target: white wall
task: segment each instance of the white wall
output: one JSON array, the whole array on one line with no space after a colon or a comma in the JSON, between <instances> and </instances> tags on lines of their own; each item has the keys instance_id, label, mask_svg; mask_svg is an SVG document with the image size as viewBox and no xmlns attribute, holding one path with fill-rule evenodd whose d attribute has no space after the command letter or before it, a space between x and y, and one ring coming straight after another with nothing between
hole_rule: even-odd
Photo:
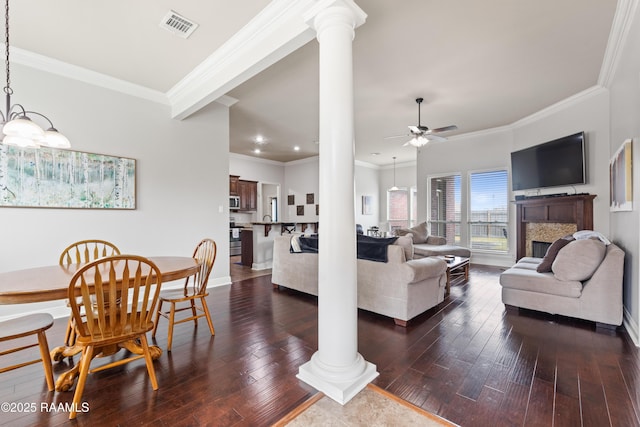
<instances>
[{"instance_id":1,"label":"white wall","mask_svg":"<svg viewBox=\"0 0 640 427\"><path fill-rule=\"evenodd\" d=\"M514 125L512 151L585 130L586 138L587 172L587 185L575 185L575 191L598 195L594 200L594 229L609 236L609 98L608 90L595 88L548 109L543 113ZM574 192L573 187L556 187L544 190L543 194L566 192L570 194Z\"/></svg>"},{"instance_id":2,"label":"white wall","mask_svg":"<svg viewBox=\"0 0 640 427\"><path fill-rule=\"evenodd\" d=\"M369 228L373 226L379 226L382 215L381 210L384 205L384 199L380 199L379 182L379 168L372 165L356 161L355 172L356 205L355 220L356 224L361 224L365 232ZM371 196L372 200L372 213L367 215L363 214L362 206L363 202L363 196Z\"/></svg>"},{"instance_id":3,"label":"white wall","mask_svg":"<svg viewBox=\"0 0 640 427\"><path fill-rule=\"evenodd\" d=\"M562 102L510 126L452 138L446 142L429 144L418 150L418 186L419 218L426 218L428 178L433 175L455 173L462 173L461 194L463 200L467 198L467 185L466 178L469 172L503 168L510 170L510 152L583 130L587 133L588 185L575 186L575 192L586 192L598 195L594 202L594 228L605 234L609 234L608 191L608 156L609 145L608 92L603 89L594 89ZM515 262L515 205L510 206L509 244L509 253L508 257L473 251L474 262L506 266ZM574 187L557 187L543 190L543 194L564 192L573 193ZM466 236L467 230L463 227L461 232L463 241L468 241ZM466 212L462 211L462 223L466 221ZM510 200L514 200L514 195L510 194Z\"/></svg>"},{"instance_id":4,"label":"white wall","mask_svg":"<svg viewBox=\"0 0 640 427\"><path fill-rule=\"evenodd\" d=\"M626 139L634 138L633 145L633 193L634 207L633 211L610 213L611 239L625 250L624 300L625 310L625 326L637 344L640 344L638 326L640 322L640 292L638 288L640 274L638 261L640 257L640 230L639 226L640 222L638 206L640 202L640 174L635 165L640 165L640 54L640 8L638 8L627 38L627 42L620 59L616 73L610 86L610 110L611 138L608 156L612 156Z\"/></svg>"},{"instance_id":5,"label":"white wall","mask_svg":"<svg viewBox=\"0 0 640 427\"><path fill-rule=\"evenodd\" d=\"M74 150L136 158L137 210L112 210L0 208L0 221L2 225L2 244L0 248L0 272L56 264L61 251L71 242L89 238L102 238L113 242L124 252L148 256L161 255L191 255L196 244L204 237L210 237L218 241L219 259L226 260L228 256L228 186L220 186L219 182L228 182L228 107L213 105L184 121L171 120L168 106L158 104L76 81L21 66L12 65L12 85L15 92L13 100L50 117L58 129L69 137ZM217 262L209 283L220 284L229 282L229 266L227 262ZM0 306L0 317L30 310L32 306ZM62 300L46 307L65 305Z\"/></svg>"},{"instance_id":6,"label":"white wall","mask_svg":"<svg viewBox=\"0 0 640 427\"><path fill-rule=\"evenodd\" d=\"M282 190L282 196L284 207L282 210L284 222L317 222L319 217L315 213L315 205L319 204L321 209L322 205L319 199L319 157L315 157L297 161L289 162L285 164L285 180ZM314 204L306 204L306 194L314 193ZM294 195L295 199L295 204L290 207L287 203L288 195ZM304 215L298 217L296 207L300 205L304 206Z\"/></svg>"}]
</instances>

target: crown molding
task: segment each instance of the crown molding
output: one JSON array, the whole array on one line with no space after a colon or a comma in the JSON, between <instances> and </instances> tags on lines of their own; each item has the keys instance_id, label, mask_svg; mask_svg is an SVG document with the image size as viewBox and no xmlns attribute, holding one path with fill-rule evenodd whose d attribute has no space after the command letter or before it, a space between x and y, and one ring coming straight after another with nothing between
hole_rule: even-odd
<instances>
[{"instance_id":1,"label":"crown molding","mask_svg":"<svg viewBox=\"0 0 640 427\"><path fill-rule=\"evenodd\" d=\"M371 163L358 160L355 160L354 163L357 166L368 168L376 170L379 170L381 167L378 165Z\"/></svg>"},{"instance_id":2,"label":"crown molding","mask_svg":"<svg viewBox=\"0 0 640 427\"><path fill-rule=\"evenodd\" d=\"M249 161L257 163L272 165L277 166L284 166L285 162L278 161L250 156L242 154L234 153L229 152L229 157L244 161Z\"/></svg>"},{"instance_id":3,"label":"crown molding","mask_svg":"<svg viewBox=\"0 0 640 427\"><path fill-rule=\"evenodd\" d=\"M297 165L302 164L318 162L319 160L319 156L317 155L315 156L314 156L302 159L292 161L284 163L285 167Z\"/></svg>"},{"instance_id":4,"label":"crown molding","mask_svg":"<svg viewBox=\"0 0 640 427\"><path fill-rule=\"evenodd\" d=\"M122 93L165 105L169 105L169 99L164 93L154 90L103 74L42 55L18 48L10 47L12 62L16 63L53 74L112 90ZM0 49L4 53L5 49Z\"/></svg>"},{"instance_id":5,"label":"crown molding","mask_svg":"<svg viewBox=\"0 0 640 427\"><path fill-rule=\"evenodd\" d=\"M606 49L597 84L602 87L609 88L612 82L614 77L629 34L630 27L632 26L639 0L618 0L616 9Z\"/></svg>"},{"instance_id":6,"label":"crown molding","mask_svg":"<svg viewBox=\"0 0 640 427\"><path fill-rule=\"evenodd\" d=\"M315 4L315 0L274 0L244 27L167 92L172 108L172 118L183 119L203 107L299 48L314 38L316 33L301 19L302 14Z\"/></svg>"},{"instance_id":7,"label":"crown molding","mask_svg":"<svg viewBox=\"0 0 640 427\"><path fill-rule=\"evenodd\" d=\"M512 129L521 127L525 125L533 123L542 119L543 118L556 114L568 108L578 104L589 98L603 94L608 93L608 89L597 85L589 88L562 100L515 122L509 125Z\"/></svg>"}]
</instances>

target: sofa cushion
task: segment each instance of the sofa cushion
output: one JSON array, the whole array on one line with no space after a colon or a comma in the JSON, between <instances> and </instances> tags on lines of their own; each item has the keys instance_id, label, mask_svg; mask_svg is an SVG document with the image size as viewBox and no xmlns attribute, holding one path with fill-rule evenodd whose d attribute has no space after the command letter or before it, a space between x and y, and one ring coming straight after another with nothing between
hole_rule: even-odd
<instances>
[{"instance_id":1,"label":"sofa cushion","mask_svg":"<svg viewBox=\"0 0 640 427\"><path fill-rule=\"evenodd\" d=\"M414 259L414 250L413 241L410 236L400 236L393 244L400 246L404 249L405 255L405 260L408 261Z\"/></svg>"},{"instance_id":2,"label":"sofa cushion","mask_svg":"<svg viewBox=\"0 0 640 427\"><path fill-rule=\"evenodd\" d=\"M583 284L579 281L566 281L560 280L551 273L539 273L532 269L522 268L510 268L500 275L500 283L503 288L508 288L520 290L568 297L578 298L582 295Z\"/></svg>"},{"instance_id":3,"label":"sofa cushion","mask_svg":"<svg viewBox=\"0 0 640 427\"><path fill-rule=\"evenodd\" d=\"M577 240L571 242L561 249L552 265L552 271L557 279L567 281L583 281L589 279L593 274L601 263L604 258L606 250L606 245L599 240L591 239Z\"/></svg>"},{"instance_id":4,"label":"sofa cushion","mask_svg":"<svg viewBox=\"0 0 640 427\"><path fill-rule=\"evenodd\" d=\"M453 255L463 257L470 257L471 255L470 249L455 245L441 245L419 244L414 244L414 258L421 257L435 256L446 255Z\"/></svg>"},{"instance_id":5,"label":"sofa cushion","mask_svg":"<svg viewBox=\"0 0 640 427\"><path fill-rule=\"evenodd\" d=\"M414 244L427 242L428 234L426 221L416 226L408 229L403 228L395 230L395 235L400 236L411 235L413 239Z\"/></svg>"},{"instance_id":6,"label":"sofa cushion","mask_svg":"<svg viewBox=\"0 0 640 427\"><path fill-rule=\"evenodd\" d=\"M566 238L561 238L556 240L550 245L545 254L541 263L537 267L537 272L552 272L552 265L558 254L561 249L573 240L573 237L571 240Z\"/></svg>"}]
</instances>

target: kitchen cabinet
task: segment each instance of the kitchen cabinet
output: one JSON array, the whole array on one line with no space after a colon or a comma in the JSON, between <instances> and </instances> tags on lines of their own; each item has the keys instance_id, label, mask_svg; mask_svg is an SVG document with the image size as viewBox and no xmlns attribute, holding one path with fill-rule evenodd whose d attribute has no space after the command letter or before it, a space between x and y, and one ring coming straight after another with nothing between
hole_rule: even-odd
<instances>
[{"instance_id":1,"label":"kitchen cabinet","mask_svg":"<svg viewBox=\"0 0 640 427\"><path fill-rule=\"evenodd\" d=\"M253 261L253 230L249 229L243 229L241 233L241 240L242 244L241 253L241 262L243 266L252 267Z\"/></svg>"},{"instance_id":2,"label":"kitchen cabinet","mask_svg":"<svg viewBox=\"0 0 640 427\"><path fill-rule=\"evenodd\" d=\"M229 177L229 191L230 195L238 195L238 188L239 176L231 175Z\"/></svg>"},{"instance_id":3,"label":"kitchen cabinet","mask_svg":"<svg viewBox=\"0 0 640 427\"><path fill-rule=\"evenodd\" d=\"M240 211L257 211L257 181L238 180L238 194L240 198Z\"/></svg>"}]
</instances>

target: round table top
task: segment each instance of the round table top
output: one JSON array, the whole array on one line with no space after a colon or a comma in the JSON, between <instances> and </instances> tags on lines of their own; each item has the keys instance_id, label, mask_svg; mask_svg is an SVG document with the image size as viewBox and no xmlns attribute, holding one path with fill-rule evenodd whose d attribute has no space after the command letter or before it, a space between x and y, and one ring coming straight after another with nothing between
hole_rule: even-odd
<instances>
[{"instance_id":1,"label":"round table top","mask_svg":"<svg viewBox=\"0 0 640 427\"><path fill-rule=\"evenodd\" d=\"M41 302L67 298L69 285L71 278L84 264L72 264L67 266L53 265L0 273L0 304L13 304ZM147 257L161 270L163 282L167 282L188 277L196 273L199 266L196 260L190 257L160 256L156 257Z\"/></svg>"}]
</instances>

